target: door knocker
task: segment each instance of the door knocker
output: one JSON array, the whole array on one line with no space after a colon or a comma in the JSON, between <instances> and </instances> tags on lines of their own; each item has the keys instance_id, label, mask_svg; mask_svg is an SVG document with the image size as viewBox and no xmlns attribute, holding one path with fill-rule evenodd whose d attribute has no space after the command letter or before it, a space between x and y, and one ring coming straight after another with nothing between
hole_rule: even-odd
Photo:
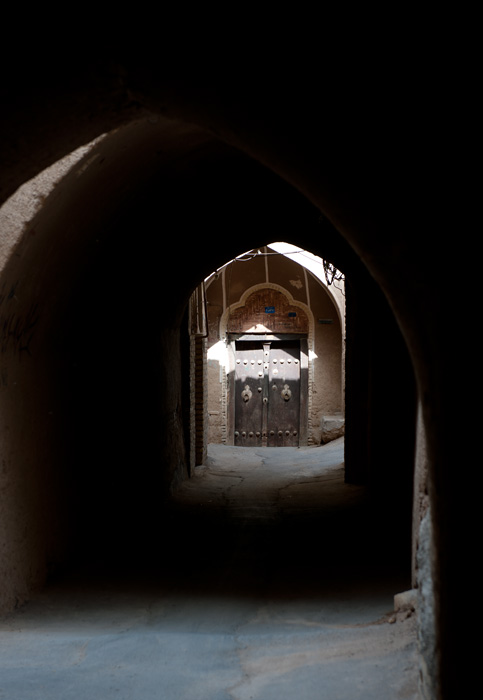
<instances>
[{"instance_id":1,"label":"door knocker","mask_svg":"<svg viewBox=\"0 0 483 700\"><path fill-rule=\"evenodd\" d=\"M245 387L241 395L244 401L247 402L249 401L252 396L252 393L250 389L249 385L245 385Z\"/></svg>"},{"instance_id":2,"label":"door knocker","mask_svg":"<svg viewBox=\"0 0 483 700\"><path fill-rule=\"evenodd\" d=\"M281 392L281 394L285 401L289 401L290 399L292 394L290 389L289 388L288 384L285 384L283 389Z\"/></svg>"}]
</instances>

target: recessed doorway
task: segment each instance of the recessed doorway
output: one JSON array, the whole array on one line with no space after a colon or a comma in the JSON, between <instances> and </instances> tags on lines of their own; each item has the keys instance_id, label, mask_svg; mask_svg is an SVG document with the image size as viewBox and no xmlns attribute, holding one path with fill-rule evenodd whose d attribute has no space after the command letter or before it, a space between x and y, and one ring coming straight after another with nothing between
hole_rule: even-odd
<instances>
[{"instance_id":1,"label":"recessed doorway","mask_svg":"<svg viewBox=\"0 0 483 700\"><path fill-rule=\"evenodd\" d=\"M205 280L206 298L206 327L207 443L254 447L318 445L344 435L344 321L345 317L343 285L340 289L326 283L323 261L293 247L280 243L252 251L229 262Z\"/></svg>"}]
</instances>

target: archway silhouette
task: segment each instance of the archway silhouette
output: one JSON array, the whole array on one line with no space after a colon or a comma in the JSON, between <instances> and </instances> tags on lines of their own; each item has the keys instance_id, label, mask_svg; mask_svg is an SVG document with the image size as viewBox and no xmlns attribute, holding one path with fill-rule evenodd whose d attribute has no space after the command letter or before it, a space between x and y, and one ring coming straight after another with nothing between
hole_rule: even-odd
<instances>
[{"instance_id":1,"label":"archway silhouette","mask_svg":"<svg viewBox=\"0 0 483 700\"><path fill-rule=\"evenodd\" d=\"M270 201L271 188L260 187L251 214L262 211L271 224L276 212L282 230L287 222L287 207L299 224L299 235L285 238L317 253L321 236L336 265L341 255L348 273L353 263L357 274L368 269L403 331L415 368L427 432L430 494L436 528L437 610L441 653L449 659L458 635L456 613L452 612L452 571L460 557L452 514L458 510L451 476L452 458L445 444L445 426L454 395L447 383L446 360L451 357L451 344L443 351L443 309L439 297L442 287L441 257L430 235L423 237L414 212L413 202L402 201L403 184L385 176L389 170L397 178L414 155L409 139L391 140L391 150L378 133L379 121L357 122L357 128L346 131L345 109L326 112L321 127L320 113L300 84L287 106L285 82L273 86L269 101L255 86L248 101L235 81L227 91L209 90L210 101L204 101L201 89L189 80L175 87L137 63L125 66L124 79L139 102L119 109L119 87L114 90L106 72L97 74L107 89L100 105L99 92L85 87L85 73L73 71L67 89L60 89L54 74L48 76L53 94L61 95L53 107L35 91L18 101L14 93L8 98L9 109L3 116L2 160L9 165L2 178L2 191L6 198L22 183L78 145L124 124L98 147L106 158L84 163L86 170L77 169L64 191L56 190L57 204L51 211L60 225L65 198L79 194L79 186L90 189L89 205L76 212L92 217L88 227L94 241L99 231L153 230L154 216L147 216L146 203L163 191L170 202L169 231L173 241L181 229L194 231L213 211L210 187L189 189L188 185L201 183L192 175L208 150L226 164L238 147L254 159L253 163L238 153L238 187L254 187L253 172L278 194ZM55 241L61 227L49 223L43 209L3 271L4 341L13 358L7 373L12 381L3 413L18 417L21 395L43 410L24 412L11 432L2 431L8 446L9 464L21 483L38 448L32 443L20 445L24 424L30 424L41 438L42 452L58 456L35 471L30 483L38 486L43 467L63 461L48 436L59 431L59 425L47 428L44 407L38 376L51 377L60 346L48 332L60 320L68 294L59 301L52 272L75 270L84 281L90 278L89 246L82 248L87 262L83 271L73 241L82 239L82 225L67 237L47 255L47 240ZM139 116L157 114L199 125L193 129L172 121L169 126L177 134L179 150L174 147L174 133L163 155L168 159L176 150L178 174L184 171L185 198L172 198L172 171L160 174L156 157L150 160L155 172L140 166L135 186L135 164L143 162L139 144L158 156L165 141L162 127L155 139ZM155 350L170 350L177 344L180 312L201 274L203 241L193 248L196 271L189 262L184 266L185 282L164 317L165 331ZM143 309L144 328L151 334L151 311L145 301L152 293L169 296L172 287L166 283L156 288L154 264L132 278L128 311ZM167 454L165 445L159 447L174 474L182 475L182 464L172 465L172 452L182 451L176 436L178 395L176 391L167 398L157 417L161 423L166 418L172 442ZM227 181L211 180L226 198L227 210L237 212L236 223L240 234L250 231L249 247L259 245L259 233L249 228L254 219L241 207ZM93 185L106 175L112 154L116 154L118 178L107 197ZM83 286L90 293L82 308L96 308L102 295L112 303L112 288ZM40 507L52 497L34 488L35 496L29 504L29 522L37 522ZM123 168L117 156L132 147L125 163L133 173L132 188L121 187ZM172 354L168 365L159 369L155 380L160 384L180 365ZM103 250L103 264L127 263L127 237L124 249L114 260ZM161 260L174 259L162 244L147 252ZM219 262L235 253L235 245L226 240ZM111 328L126 328L126 313L111 321ZM16 364L19 356L34 356L36 365ZM69 252L74 255L62 269L55 261L57 251L63 261ZM35 555L33 569L41 571L44 553ZM99 202L106 217L106 228L94 211ZM58 281L58 290L72 291L72 281ZM24 568L25 552L10 559ZM194 213L188 217L183 206L189 198ZM288 196L280 213L280 187ZM327 216L322 226L314 213L321 211ZM51 394L58 398L62 388L60 380ZM263 163L271 170L270 176L254 163ZM81 128L57 128L61 121ZM40 244L34 242L37 229L43 231ZM25 551L38 548L32 537ZM274 172L286 181L275 183ZM50 338L40 353L41 340ZM143 300L134 293L144 289ZM299 105L304 105L302 125ZM68 99L80 94L85 100ZM198 160L186 156L195 152Z\"/></svg>"}]
</instances>

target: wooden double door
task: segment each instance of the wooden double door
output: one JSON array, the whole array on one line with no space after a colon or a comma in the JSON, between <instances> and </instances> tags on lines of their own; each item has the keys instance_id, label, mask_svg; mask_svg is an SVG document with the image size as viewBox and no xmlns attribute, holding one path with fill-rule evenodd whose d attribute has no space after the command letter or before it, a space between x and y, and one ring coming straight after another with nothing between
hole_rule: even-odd
<instances>
[{"instance_id":1,"label":"wooden double door","mask_svg":"<svg viewBox=\"0 0 483 700\"><path fill-rule=\"evenodd\" d=\"M279 339L245 339L235 340L234 403L234 444L240 446L298 446L303 443L305 432L303 407L305 403L304 390L305 354L303 350L303 342L299 338Z\"/></svg>"}]
</instances>

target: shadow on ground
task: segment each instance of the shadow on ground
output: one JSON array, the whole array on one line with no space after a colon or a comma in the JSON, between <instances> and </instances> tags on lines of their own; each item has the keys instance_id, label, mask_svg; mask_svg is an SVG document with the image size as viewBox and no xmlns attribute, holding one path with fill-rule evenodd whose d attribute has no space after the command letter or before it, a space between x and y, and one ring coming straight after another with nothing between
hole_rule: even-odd
<instances>
[{"instance_id":1,"label":"shadow on ground","mask_svg":"<svg viewBox=\"0 0 483 700\"><path fill-rule=\"evenodd\" d=\"M152 537L134 552L127 545L123 561L98 560L88 568L68 572L0 626L0 698L106 698L226 700L305 700L385 700L417 698L417 665L414 616L395 616L392 597L411 585L406 533L400 533L390 508L377 508L363 487L344 484L343 439L322 447L250 449L210 446L208 462L178 489L159 517L159 549Z\"/></svg>"}]
</instances>

